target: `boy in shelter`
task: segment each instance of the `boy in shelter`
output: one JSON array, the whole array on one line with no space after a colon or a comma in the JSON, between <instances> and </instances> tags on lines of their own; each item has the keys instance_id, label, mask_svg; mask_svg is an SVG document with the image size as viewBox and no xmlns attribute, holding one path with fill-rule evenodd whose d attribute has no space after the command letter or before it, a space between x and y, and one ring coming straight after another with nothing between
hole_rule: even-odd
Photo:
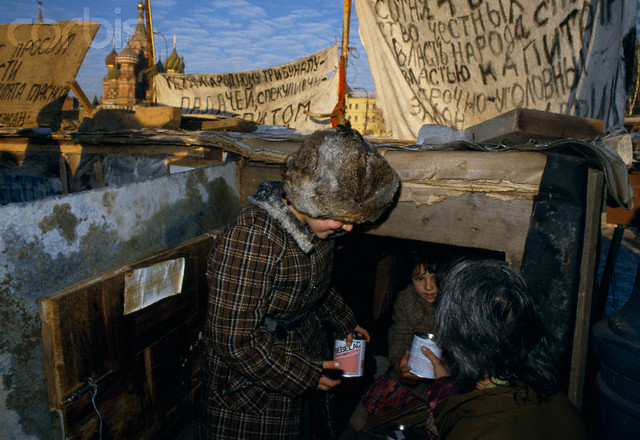
<instances>
[{"instance_id":1,"label":"boy in shelter","mask_svg":"<svg viewBox=\"0 0 640 440\"><path fill-rule=\"evenodd\" d=\"M365 390L350 419L347 427L341 435L340 439L348 439L364 428L369 422L391 410L399 410L411 403L419 401L426 402L428 389L432 381L415 376L407 364L414 334L435 334L435 302L438 295L438 287L441 275L446 265L446 259L441 255L421 249L413 249L410 254L408 266L411 281L395 298L392 315L392 322L388 332L388 356L390 364L389 369Z\"/></svg>"}]
</instances>

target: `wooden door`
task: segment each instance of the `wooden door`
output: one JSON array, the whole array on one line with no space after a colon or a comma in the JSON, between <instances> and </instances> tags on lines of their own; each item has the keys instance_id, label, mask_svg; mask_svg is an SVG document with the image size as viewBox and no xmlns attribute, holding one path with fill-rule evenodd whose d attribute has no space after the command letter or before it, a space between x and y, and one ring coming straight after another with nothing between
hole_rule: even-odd
<instances>
[{"instance_id":1,"label":"wooden door","mask_svg":"<svg viewBox=\"0 0 640 440\"><path fill-rule=\"evenodd\" d=\"M55 428L56 434L61 430L66 438L83 439L95 438L110 439L156 439L169 438L188 421L199 408L200 372L200 339L206 311L206 261L214 236L205 235L43 298L40 302L49 404L61 426ZM125 277L134 271L167 261L184 258L184 270L181 293L165 298L134 313L124 314Z\"/></svg>"}]
</instances>

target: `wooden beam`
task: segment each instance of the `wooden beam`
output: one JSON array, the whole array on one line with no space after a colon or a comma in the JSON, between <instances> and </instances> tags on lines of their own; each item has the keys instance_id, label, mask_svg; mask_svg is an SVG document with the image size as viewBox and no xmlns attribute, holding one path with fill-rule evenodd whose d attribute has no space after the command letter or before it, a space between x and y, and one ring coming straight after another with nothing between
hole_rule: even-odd
<instances>
[{"instance_id":1,"label":"wooden beam","mask_svg":"<svg viewBox=\"0 0 640 440\"><path fill-rule=\"evenodd\" d=\"M578 297L576 308L576 313L568 392L568 397L579 410L582 404L588 346L588 339L590 328L590 318L596 261L598 236L600 229L600 222L603 199L603 190L604 180L602 172L591 168L588 173L587 186L587 197L585 211L585 225Z\"/></svg>"},{"instance_id":2,"label":"wooden beam","mask_svg":"<svg viewBox=\"0 0 640 440\"><path fill-rule=\"evenodd\" d=\"M102 163L102 161L98 160L92 163L94 164L92 165L94 176L96 180L96 188L103 188L106 186L105 182L104 173L104 169Z\"/></svg>"},{"instance_id":3,"label":"wooden beam","mask_svg":"<svg viewBox=\"0 0 640 440\"><path fill-rule=\"evenodd\" d=\"M67 154L157 154L175 157L209 158L213 154L211 159L215 160L222 155L215 148L201 145L181 145L173 142L157 143L146 142L142 139L138 139L124 136L120 138L97 136L49 138L44 139L4 136L0 138L0 152L19 153L53 152Z\"/></svg>"},{"instance_id":4,"label":"wooden beam","mask_svg":"<svg viewBox=\"0 0 640 440\"><path fill-rule=\"evenodd\" d=\"M439 202L428 205L417 206L412 202L400 202L393 208L383 223L366 232L377 235L491 250L505 253L505 258L516 270L520 269L526 239L533 207L533 201L525 199L502 200L488 197L481 193L469 192L459 197L451 197Z\"/></svg>"},{"instance_id":5,"label":"wooden beam","mask_svg":"<svg viewBox=\"0 0 640 440\"><path fill-rule=\"evenodd\" d=\"M147 51L148 65L150 67L156 64L155 42L154 41L153 24L151 10L150 0L146 0L144 4L146 27ZM152 75L149 79L148 88L148 99L150 102L154 102L153 89L153 84L154 78Z\"/></svg>"},{"instance_id":6,"label":"wooden beam","mask_svg":"<svg viewBox=\"0 0 640 440\"><path fill-rule=\"evenodd\" d=\"M372 316L374 320L379 318L383 311L383 307L385 304L385 299L390 292L393 267L393 257L390 255L379 260L376 265L374 288L374 294L372 310Z\"/></svg>"},{"instance_id":7,"label":"wooden beam","mask_svg":"<svg viewBox=\"0 0 640 440\"><path fill-rule=\"evenodd\" d=\"M343 0L343 26L342 43L339 66L338 91L337 103L333 111L334 116L331 119L332 127L345 124L345 107L346 85L346 74L348 54L348 49L350 28L351 6L351 0Z\"/></svg>"},{"instance_id":8,"label":"wooden beam","mask_svg":"<svg viewBox=\"0 0 640 440\"><path fill-rule=\"evenodd\" d=\"M95 110L93 106L89 100L76 80L71 83L70 87L78 99L80 103L85 109L89 115L93 114Z\"/></svg>"}]
</instances>

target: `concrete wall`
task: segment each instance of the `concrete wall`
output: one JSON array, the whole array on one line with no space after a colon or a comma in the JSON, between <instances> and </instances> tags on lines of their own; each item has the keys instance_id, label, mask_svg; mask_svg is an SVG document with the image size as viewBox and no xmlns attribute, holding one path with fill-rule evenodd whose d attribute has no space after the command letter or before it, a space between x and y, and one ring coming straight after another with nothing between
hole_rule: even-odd
<instances>
[{"instance_id":1,"label":"concrete wall","mask_svg":"<svg viewBox=\"0 0 640 440\"><path fill-rule=\"evenodd\" d=\"M178 244L225 225L240 208L235 165L230 163L195 170L115 188L109 188L53 197L32 202L0 206L0 376L0 438L4 440L50 439L53 435L47 400L38 299L81 281L130 262Z\"/></svg>"}]
</instances>

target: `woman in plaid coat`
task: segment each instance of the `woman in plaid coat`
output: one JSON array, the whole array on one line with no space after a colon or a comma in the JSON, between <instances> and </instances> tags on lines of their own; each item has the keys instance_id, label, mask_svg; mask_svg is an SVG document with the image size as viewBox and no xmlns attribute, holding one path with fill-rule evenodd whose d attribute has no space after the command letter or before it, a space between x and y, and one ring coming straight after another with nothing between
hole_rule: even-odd
<instances>
[{"instance_id":1,"label":"woman in plaid coat","mask_svg":"<svg viewBox=\"0 0 640 440\"><path fill-rule=\"evenodd\" d=\"M334 337L351 339L355 333L368 338L368 333L358 325L353 313L338 293L330 286L334 245L330 237L352 230L354 224L376 220L389 207L399 184L399 178L385 160L354 131L342 129L316 132L307 138L298 151L287 158L283 172L283 182L263 182L256 193L248 199L250 203L218 238L212 250L208 264L209 306L205 338L204 385L204 417L199 434L206 439L300 439L302 434L302 412L304 396L317 390L326 391L340 382L324 374L323 370L340 368L332 359L325 328L332 330Z\"/></svg>"}]
</instances>

